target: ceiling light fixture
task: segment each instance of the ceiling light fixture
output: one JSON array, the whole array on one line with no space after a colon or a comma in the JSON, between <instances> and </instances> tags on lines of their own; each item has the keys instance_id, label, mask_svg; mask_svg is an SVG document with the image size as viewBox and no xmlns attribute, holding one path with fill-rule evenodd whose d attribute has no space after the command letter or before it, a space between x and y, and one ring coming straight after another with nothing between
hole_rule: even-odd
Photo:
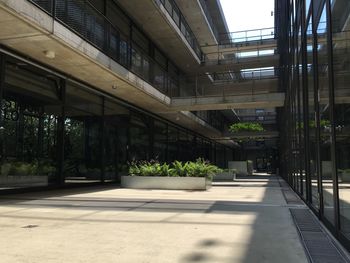
<instances>
[{"instance_id":1,"label":"ceiling light fixture","mask_svg":"<svg viewBox=\"0 0 350 263\"><path fill-rule=\"evenodd\" d=\"M46 50L45 52L44 50L44 54L47 58L51 59L54 59L55 57L55 52L51 50Z\"/></svg>"}]
</instances>

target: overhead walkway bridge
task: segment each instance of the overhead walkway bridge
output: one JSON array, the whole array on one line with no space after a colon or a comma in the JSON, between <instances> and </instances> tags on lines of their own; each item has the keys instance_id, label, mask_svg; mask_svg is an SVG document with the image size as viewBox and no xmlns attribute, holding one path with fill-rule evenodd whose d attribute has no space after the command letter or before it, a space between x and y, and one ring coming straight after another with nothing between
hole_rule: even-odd
<instances>
[{"instance_id":1,"label":"overhead walkway bridge","mask_svg":"<svg viewBox=\"0 0 350 263\"><path fill-rule=\"evenodd\" d=\"M245 31L233 32L225 34L221 34L219 43L214 45L206 45L201 47L205 55L202 62L202 72L205 71L220 70L223 68L227 70L230 67L235 69L240 68L252 68L274 66L278 66L279 62L279 56L276 51L277 47L277 40L274 32L274 28L262 28L264 29L249 30ZM218 67L213 67L213 65L217 65Z\"/></svg>"},{"instance_id":2,"label":"overhead walkway bridge","mask_svg":"<svg viewBox=\"0 0 350 263\"><path fill-rule=\"evenodd\" d=\"M219 43L215 45L207 45L201 47L205 54L201 65L198 69L195 76L189 79L190 85L176 96L172 96L171 103L171 110L186 110L191 111L235 109L263 108L280 107L284 106L285 96L284 92L280 92L278 79L279 75L279 54L277 54L277 41L274 32L274 28L265 28L263 29L234 32L220 35Z\"/></svg>"},{"instance_id":3,"label":"overhead walkway bridge","mask_svg":"<svg viewBox=\"0 0 350 263\"><path fill-rule=\"evenodd\" d=\"M236 71L228 71L217 73L208 73L194 76L189 82L193 85L187 87L181 93L176 96L172 96L171 103L171 110L175 111L180 110L196 111L201 110L210 110L239 109L281 107L284 105L285 94L279 91L279 83L278 79L279 73L279 68L268 67L268 68L242 70Z\"/></svg>"}]
</instances>

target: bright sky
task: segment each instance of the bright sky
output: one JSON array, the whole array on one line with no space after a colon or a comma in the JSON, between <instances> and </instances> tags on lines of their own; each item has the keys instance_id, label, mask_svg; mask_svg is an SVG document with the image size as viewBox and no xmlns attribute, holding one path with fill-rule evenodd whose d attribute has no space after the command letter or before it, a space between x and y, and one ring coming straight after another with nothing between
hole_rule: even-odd
<instances>
[{"instance_id":1,"label":"bright sky","mask_svg":"<svg viewBox=\"0 0 350 263\"><path fill-rule=\"evenodd\" d=\"M230 32L242 31L252 29L269 28L274 26L274 18L271 14L271 11L274 11L274 0L220 0L225 16Z\"/></svg>"}]
</instances>

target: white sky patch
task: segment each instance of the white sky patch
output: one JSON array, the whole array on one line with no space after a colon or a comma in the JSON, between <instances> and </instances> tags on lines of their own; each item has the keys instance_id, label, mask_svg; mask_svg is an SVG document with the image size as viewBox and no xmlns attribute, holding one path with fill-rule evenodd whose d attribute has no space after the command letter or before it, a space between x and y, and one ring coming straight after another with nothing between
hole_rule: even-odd
<instances>
[{"instance_id":1,"label":"white sky patch","mask_svg":"<svg viewBox=\"0 0 350 263\"><path fill-rule=\"evenodd\" d=\"M274 0L220 0L225 16L229 29L232 32L249 30L253 29L266 28L274 27L274 16L270 16L272 11L274 14Z\"/></svg>"}]
</instances>

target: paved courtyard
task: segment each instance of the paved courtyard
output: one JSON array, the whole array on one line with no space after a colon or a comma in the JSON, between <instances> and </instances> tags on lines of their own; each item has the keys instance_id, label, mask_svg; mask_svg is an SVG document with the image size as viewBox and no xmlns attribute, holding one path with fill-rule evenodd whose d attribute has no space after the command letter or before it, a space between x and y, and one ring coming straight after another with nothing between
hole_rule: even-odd
<instances>
[{"instance_id":1,"label":"paved courtyard","mask_svg":"<svg viewBox=\"0 0 350 263\"><path fill-rule=\"evenodd\" d=\"M102 262L135 263L150 262L154 263L179 262L250 262L270 262L298 263L309 262L289 210L290 206L303 208L303 203L286 203L285 194L297 199L281 180L273 176L257 176L251 179L240 179L231 183L218 183L207 191L134 190L111 187L95 187L5 196L0 196L0 262L6 263L37 262Z\"/></svg>"}]
</instances>

